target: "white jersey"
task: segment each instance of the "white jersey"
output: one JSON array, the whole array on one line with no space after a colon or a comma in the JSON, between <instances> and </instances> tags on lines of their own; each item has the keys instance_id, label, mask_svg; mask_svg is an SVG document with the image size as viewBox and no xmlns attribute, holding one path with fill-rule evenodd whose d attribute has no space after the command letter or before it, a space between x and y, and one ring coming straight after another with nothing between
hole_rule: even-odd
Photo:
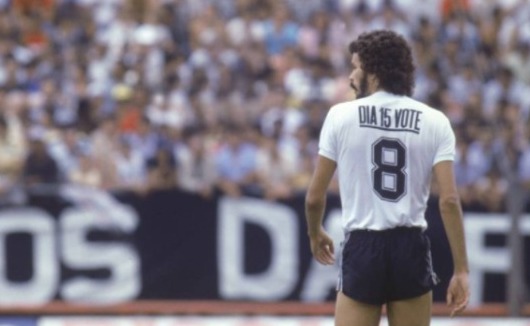
<instances>
[{"instance_id":1,"label":"white jersey","mask_svg":"<svg viewBox=\"0 0 530 326\"><path fill-rule=\"evenodd\" d=\"M454 160L455 152L455 137L448 119L443 113L409 97L394 95L387 92L379 91L367 97L333 106L328 113L323 126L319 143L319 154L336 162L340 188L344 232L359 229L381 230L401 226L416 226L424 229L428 226L424 216L429 195L433 165L441 161Z\"/></svg>"}]
</instances>

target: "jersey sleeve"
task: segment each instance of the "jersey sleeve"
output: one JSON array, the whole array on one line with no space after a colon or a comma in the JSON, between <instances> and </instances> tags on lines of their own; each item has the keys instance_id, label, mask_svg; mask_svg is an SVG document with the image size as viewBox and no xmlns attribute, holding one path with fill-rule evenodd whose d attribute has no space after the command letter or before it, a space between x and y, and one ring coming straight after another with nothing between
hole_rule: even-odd
<instances>
[{"instance_id":1,"label":"jersey sleeve","mask_svg":"<svg viewBox=\"0 0 530 326\"><path fill-rule=\"evenodd\" d=\"M441 125L440 132L438 133L437 148L434 159L433 165L434 165L442 161L454 161L455 157L455 153L456 143L455 136L450 124L449 119L444 116L443 122Z\"/></svg>"},{"instance_id":2,"label":"jersey sleeve","mask_svg":"<svg viewBox=\"0 0 530 326\"><path fill-rule=\"evenodd\" d=\"M329 111L324 121L320 136L319 143L319 155L323 156L336 162L338 150L337 151L336 129L334 126L334 110L332 107Z\"/></svg>"}]
</instances>

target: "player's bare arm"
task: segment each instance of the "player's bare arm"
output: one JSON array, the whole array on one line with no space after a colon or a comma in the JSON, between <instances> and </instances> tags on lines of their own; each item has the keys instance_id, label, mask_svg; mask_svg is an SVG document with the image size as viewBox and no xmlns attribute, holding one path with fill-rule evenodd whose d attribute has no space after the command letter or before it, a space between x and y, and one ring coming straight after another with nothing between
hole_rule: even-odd
<instances>
[{"instance_id":1,"label":"player's bare arm","mask_svg":"<svg viewBox=\"0 0 530 326\"><path fill-rule=\"evenodd\" d=\"M444 226L448 239L453 259L454 269L454 273L449 285L447 293L447 303L452 309L451 315L462 312L466 307L468 303L470 294L469 292L468 277L469 272L465 242L462 210L454 178L453 165L453 161L442 161L434 166L434 173L439 189L439 206Z\"/></svg>"},{"instance_id":2,"label":"player's bare arm","mask_svg":"<svg viewBox=\"0 0 530 326\"><path fill-rule=\"evenodd\" d=\"M334 249L332 240L323 228L322 223L324 211L326 204L326 193L336 168L336 162L322 156L318 156L317 165L307 192L305 202L305 209L311 248L312 253L316 260L322 264L327 265L334 263Z\"/></svg>"}]
</instances>

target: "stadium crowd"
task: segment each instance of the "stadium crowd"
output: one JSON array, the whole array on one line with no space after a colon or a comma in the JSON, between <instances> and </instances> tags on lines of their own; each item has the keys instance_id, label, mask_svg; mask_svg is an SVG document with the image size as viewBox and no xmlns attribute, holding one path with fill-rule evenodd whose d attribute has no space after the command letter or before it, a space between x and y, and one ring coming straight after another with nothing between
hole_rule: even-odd
<instances>
[{"instance_id":1,"label":"stadium crowd","mask_svg":"<svg viewBox=\"0 0 530 326\"><path fill-rule=\"evenodd\" d=\"M530 186L530 2L523 0L496 1L462 0L373 0L210 0L0 0L0 191L3 202L13 200L20 189L65 183L74 183L114 191L133 191L142 194L158 189L179 188L209 197L217 190L231 196L258 195L275 201L306 192L316 156L320 127L330 105L354 98L347 78L350 70L347 44L363 31L385 28L401 32L412 44L417 67L414 97L448 114L457 136L456 178L466 210L497 212L506 210L505 200L510 181Z\"/></svg>"}]
</instances>

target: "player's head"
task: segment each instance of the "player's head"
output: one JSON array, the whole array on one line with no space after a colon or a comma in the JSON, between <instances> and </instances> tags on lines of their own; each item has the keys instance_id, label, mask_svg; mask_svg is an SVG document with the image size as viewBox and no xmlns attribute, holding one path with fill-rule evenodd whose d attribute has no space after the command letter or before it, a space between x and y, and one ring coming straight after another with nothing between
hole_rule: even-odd
<instances>
[{"instance_id":1,"label":"player's head","mask_svg":"<svg viewBox=\"0 0 530 326\"><path fill-rule=\"evenodd\" d=\"M356 40L350 43L349 50L352 55L352 71L349 77L351 86L357 93L357 98L361 98L366 96L379 89L398 95L411 95L414 87L414 66L410 47L403 37L394 32L387 30L378 30L361 34Z\"/></svg>"}]
</instances>

